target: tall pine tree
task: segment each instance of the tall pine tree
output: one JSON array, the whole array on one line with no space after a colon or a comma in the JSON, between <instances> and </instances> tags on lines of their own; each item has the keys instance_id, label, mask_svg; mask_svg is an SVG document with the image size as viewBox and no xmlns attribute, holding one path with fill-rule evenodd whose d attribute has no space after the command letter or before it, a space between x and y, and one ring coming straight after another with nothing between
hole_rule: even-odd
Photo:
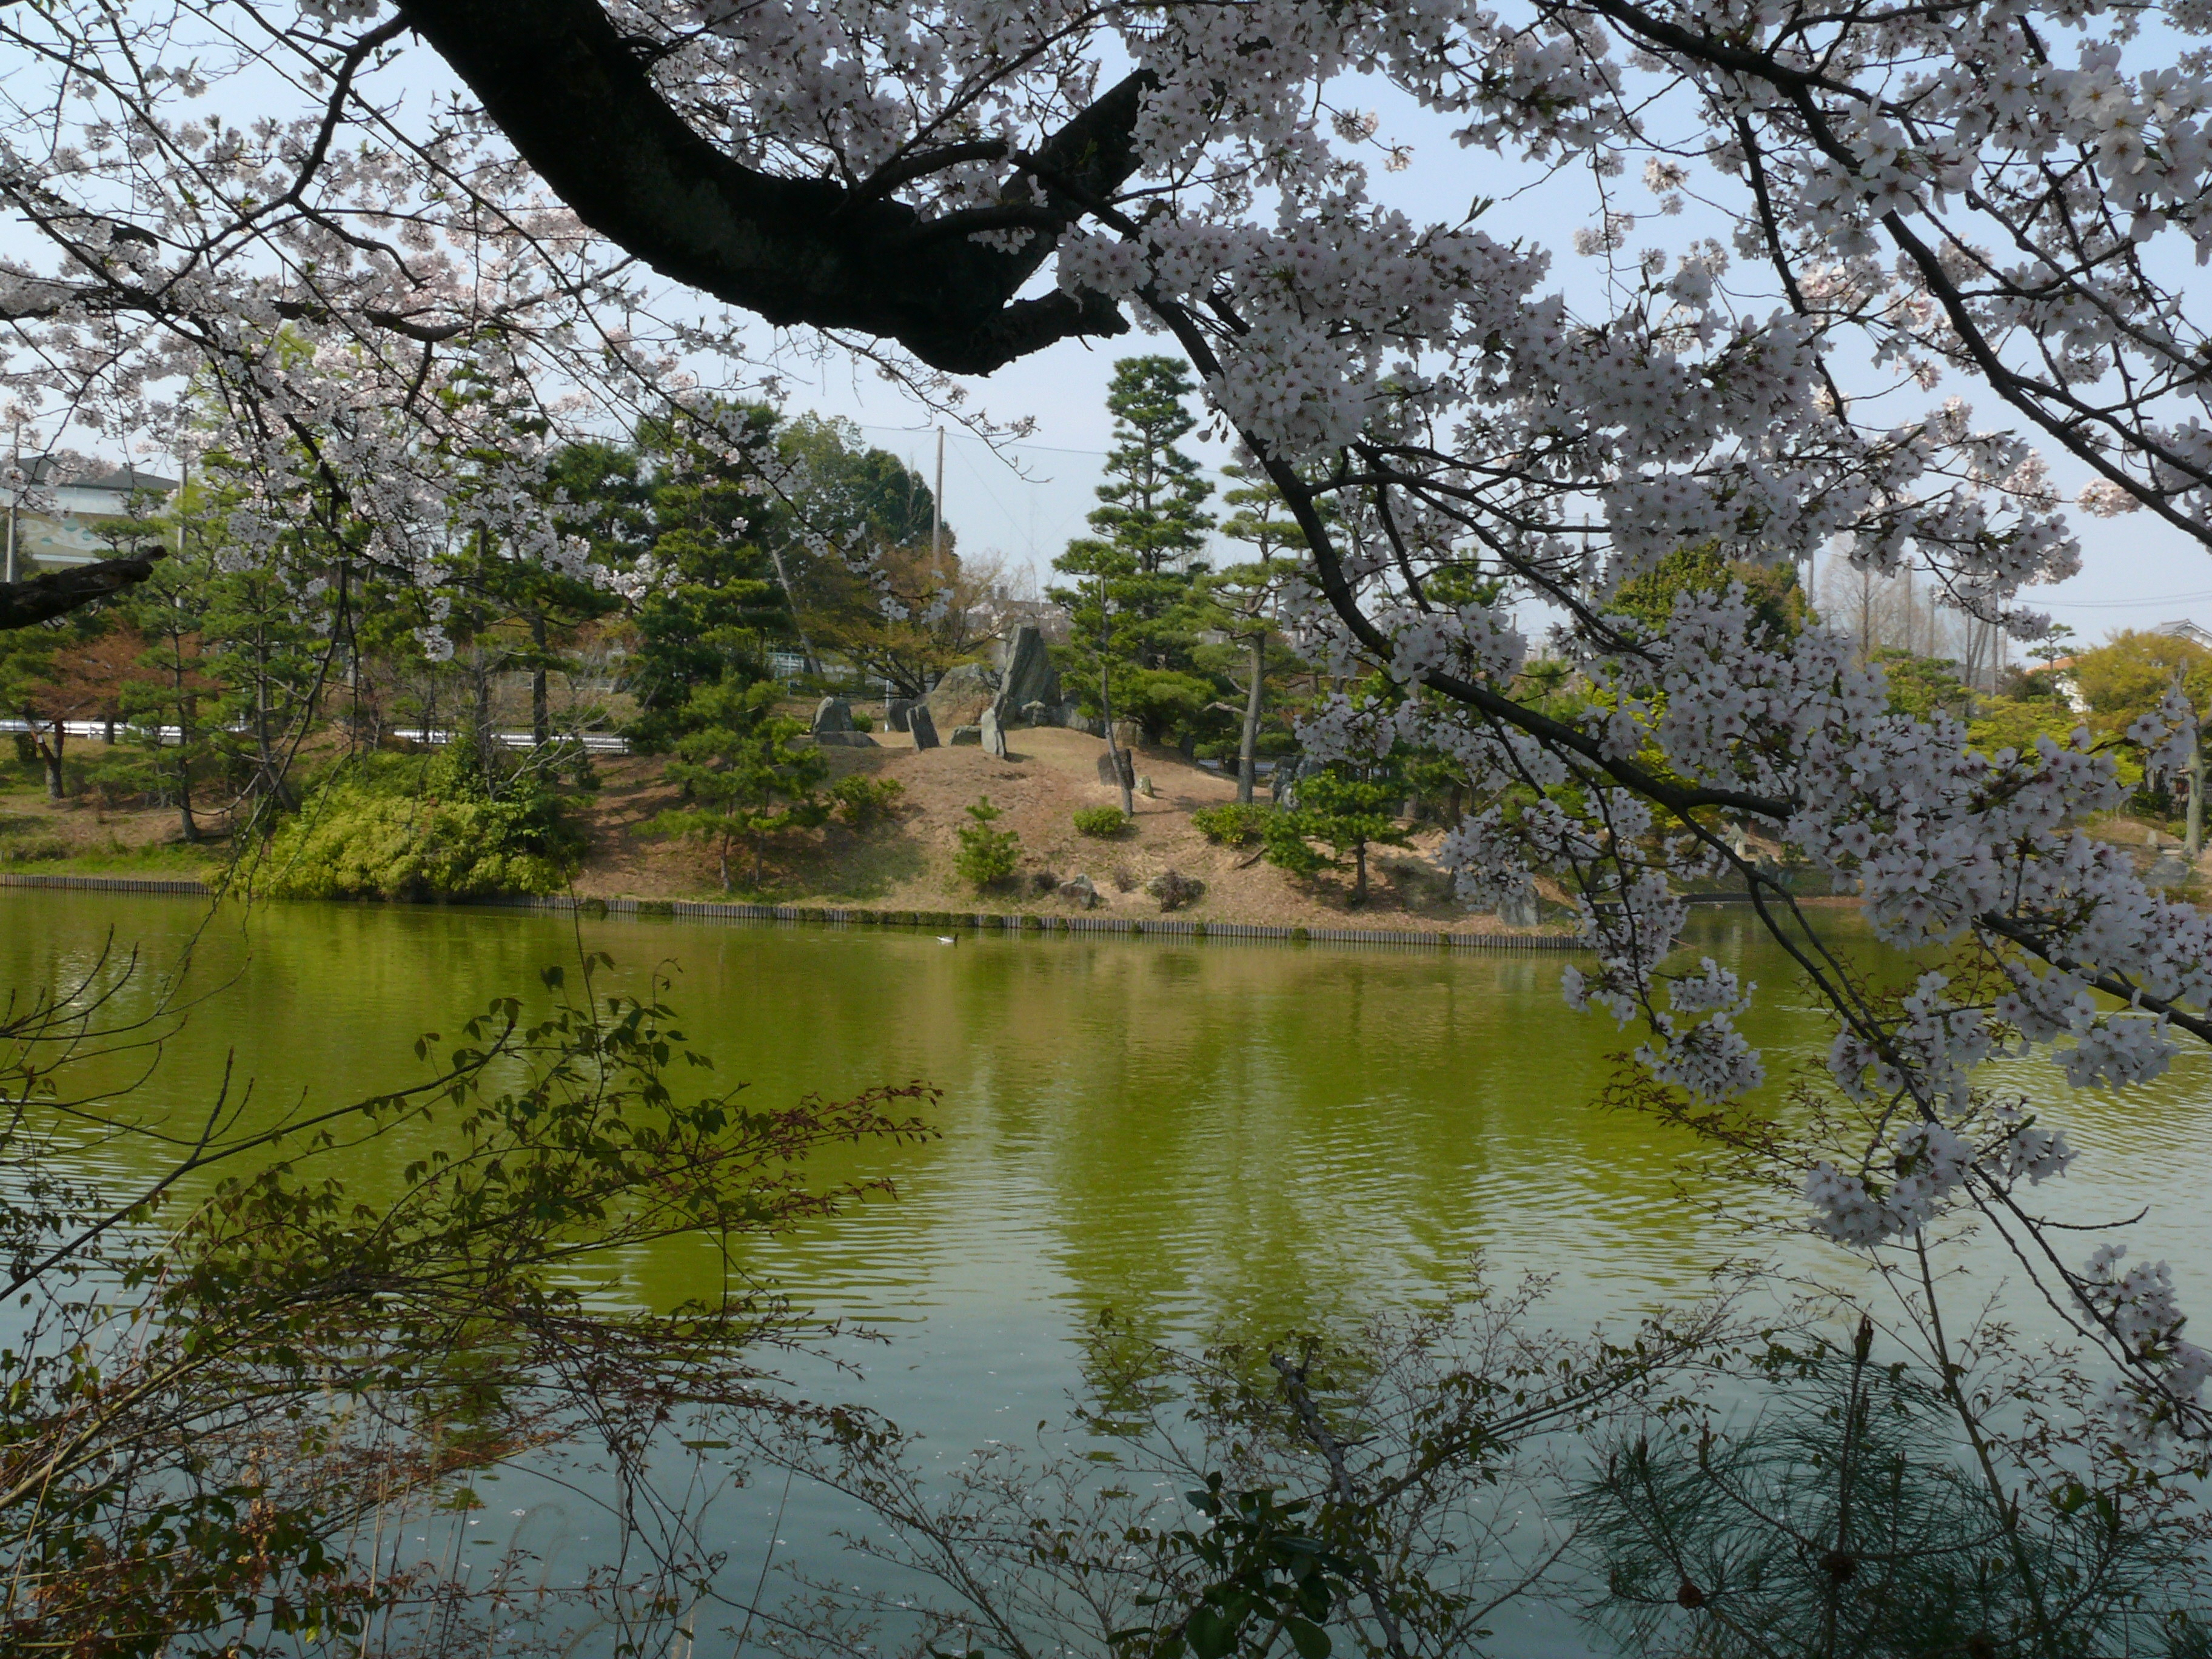
<instances>
[{"instance_id":1,"label":"tall pine tree","mask_svg":"<svg viewBox=\"0 0 2212 1659\"><path fill-rule=\"evenodd\" d=\"M1077 583L1051 592L1072 612L1072 665L1096 687L1099 714L1108 722L1109 747L1116 706L1152 736L1197 719L1212 701L1213 686L1193 671L1192 654L1202 619L1202 552L1214 519L1203 507L1212 489L1196 460L1176 447L1197 424L1185 401L1196 389L1181 362L1165 356L1121 359L1108 393L1115 437L1097 493L1102 504L1088 516L1097 537L1073 541L1054 568Z\"/></svg>"}]
</instances>

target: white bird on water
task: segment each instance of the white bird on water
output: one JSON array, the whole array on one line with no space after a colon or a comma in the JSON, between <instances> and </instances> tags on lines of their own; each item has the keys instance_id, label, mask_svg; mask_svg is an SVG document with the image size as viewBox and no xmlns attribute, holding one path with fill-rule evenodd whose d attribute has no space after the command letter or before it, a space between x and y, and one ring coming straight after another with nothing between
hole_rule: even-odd
<instances>
[{"instance_id":1,"label":"white bird on water","mask_svg":"<svg viewBox=\"0 0 2212 1659\"><path fill-rule=\"evenodd\" d=\"M958 940L957 936L937 936L937 940L940 945L957 945Z\"/></svg>"}]
</instances>

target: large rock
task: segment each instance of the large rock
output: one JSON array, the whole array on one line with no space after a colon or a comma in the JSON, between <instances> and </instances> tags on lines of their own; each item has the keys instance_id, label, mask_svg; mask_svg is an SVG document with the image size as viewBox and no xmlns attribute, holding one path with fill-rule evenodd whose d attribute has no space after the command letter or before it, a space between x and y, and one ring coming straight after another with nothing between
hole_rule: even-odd
<instances>
[{"instance_id":1,"label":"large rock","mask_svg":"<svg viewBox=\"0 0 2212 1659\"><path fill-rule=\"evenodd\" d=\"M1524 929L1536 927L1541 921L1537 897L1532 890L1506 896L1498 905L1497 913L1502 923L1508 927Z\"/></svg>"},{"instance_id":2,"label":"large rock","mask_svg":"<svg viewBox=\"0 0 2212 1659\"><path fill-rule=\"evenodd\" d=\"M1133 757L1126 750L1116 751L1109 750L1099 754L1097 763L1098 781L1107 787L1118 788L1125 785L1133 789L1135 783ZM1119 761L1118 776L1115 763Z\"/></svg>"},{"instance_id":3,"label":"large rock","mask_svg":"<svg viewBox=\"0 0 2212 1659\"><path fill-rule=\"evenodd\" d=\"M817 737L828 733L850 732L854 729L849 702L842 698L830 695L821 700L813 717L811 729Z\"/></svg>"},{"instance_id":4,"label":"large rock","mask_svg":"<svg viewBox=\"0 0 2212 1659\"><path fill-rule=\"evenodd\" d=\"M1059 885L1058 895L1063 900L1085 909L1095 908L1101 902L1101 896L1088 875L1080 873Z\"/></svg>"},{"instance_id":5,"label":"large rock","mask_svg":"<svg viewBox=\"0 0 2212 1659\"><path fill-rule=\"evenodd\" d=\"M821 746L832 747L872 748L878 746L874 738L866 732L825 731L812 734L814 741Z\"/></svg>"},{"instance_id":6,"label":"large rock","mask_svg":"<svg viewBox=\"0 0 2212 1659\"><path fill-rule=\"evenodd\" d=\"M947 729L975 723L996 696L998 690L994 677L981 664L964 664L948 671L925 701L938 727Z\"/></svg>"},{"instance_id":7,"label":"large rock","mask_svg":"<svg viewBox=\"0 0 2212 1659\"><path fill-rule=\"evenodd\" d=\"M2161 854L2143 875L2145 885L2155 888L2169 888L2185 884L2192 878L2192 868L2184 859L2171 851Z\"/></svg>"},{"instance_id":8,"label":"large rock","mask_svg":"<svg viewBox=\"0 0 2212 1659\"><path fill-rule=\"evenodd\" d=\"M1000 722L996 705L985 710L979 723L981 745L986 752L998 758L1006 758L1008 751L1004 730Z\"/></svg>"},{"instance_id":9,"label":"large rock","mask_svg":"<svg viewBox=\"0 0 2212 1659\"><path fill-rule=\"evenodd\" d=\"M908 712L908 727L916 750L928 750L939 746L939 741L930 708L926 702L916 702Z\"/></svg>"},{"instance_id":10,"label":"large rock","mask_svg":"<svg viewBox=\"0 0 2212 1659\"><path fill-rule=\"evenodd\" d=\"M1018 626L1006 649L1004 668L994 706L1000 713L1002 725L1009 722L1032 702L1057 703L1061 695L1059 678L1039 629L1031 625Z\"/></svg>"},{"instance_id":11,"label":"large rock","mask_svg":"<svg viewBox=\"0 0 2212 1659\"><path fill-rule=\"evenodd\" d=\"M980 746L982 742L982 728L981 725L971 723L953 727L949 737L949 743L953 746Z\"/></svg>"},{"instance_id":12,"label":"large rock","mask_svg":"<svg viewBox=\"0 0 2212 1659\"><path fill-rule=\"evenodd\" d=\"M908 714L914 705L914 699L895 698L888 701L885 705L886 720L890 730L899 732L908 731Z\"/></svg>"}]
</instances>

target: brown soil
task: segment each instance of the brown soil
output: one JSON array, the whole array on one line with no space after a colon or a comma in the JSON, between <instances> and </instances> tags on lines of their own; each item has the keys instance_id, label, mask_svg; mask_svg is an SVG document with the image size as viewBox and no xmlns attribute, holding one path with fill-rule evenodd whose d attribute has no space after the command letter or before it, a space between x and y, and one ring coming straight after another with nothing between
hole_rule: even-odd
<instances>
[{"instance_id":1,"label":"brown soil","mask_svg":"<svg viewBox=\"0 0 2212 1659\"><path fill-rule=\"evenodd\" d=\"M1047 727L1012 732L1006 760L967 745L915 752L904 733L875 732L876 748L829 750L832 778L859 771L899 781L905 793L895 819L862 834L834 823L771 854L757 886L742 857L733 866L735 896L783 902L849 903L892 908L1067 912L1068 903L1036 888L1038 877L1089 875L1103 900L1097 915L1140 917L1159 914L1143 884L1170 868L1205 883L1204 895L1182 914L1220 922L1480 932L1503 931L1494 915L1469 915L1432 860L1440 831L1416 830L1411 849L1376 848L1370 854L1370 896L1363 907L1351 904L1349 871L1296 882L1244 849L1212 844L1190 823L1194 809L1234 799L1235 781L1166 750L1139 750L1134 766L1153 793L1137 796L1135 821L1120 836L1102 840L1079 835L1071 819L1078 808L1118 805L1118 793L1097 780L1103 739ZM0 870L139 869L149 874L191 874L222 858L220 838L200 848L180 846L173 809L106 808L91 792L53 803L29 772L13 769L0 783ZM658 757L599 760L600 790L576 808L589 848L574 889L583 896L667 899L722 896L711 851L651 833L651 820L678 801ZM967 805L986 796L1006 811L997 825L1018 836L1024 857L1015 882L980 896L954 873L953 859ZM2129 848L2142 866L2152 861L2146 823L2120 817L2097 822L2089 832ZM2212 889L2212 852L2199 864L2201 886ZM101 745L86 743L76 751L90 758Z\"/></svg>"},{"instance_id":2,"label":"brown soil","mask_svg":"<svg viewBox=\"0 0 2212 1659\"><path fill-rule=\"evenodd\" d=\"M1206 884L1203 896L1182 912L1195 919L1277 925L1498 931L1495 917L1469 915L1430 857L1439 834L1416 835L1414 849L1377 848L1370 856L1370 898L1358 908L1349 903L1350 872L1296 884L1245 850L1212 844L1190 823L1192 810L1235 799L1235 781L1164 750L1139 750L1134 769L1154 793L1137 796L1135 820L1118 838L1083 836L1071 822L1076 809L1119 804L1117 792L1097 779L1103 740L1064 729L1015 730L1003 761L969 745L915 751L907 735L879 731L876 748L830 750L833 777L857 771L898 780L905 792L897 819L863 835L834 824L772 861L757 890L735 869L740 896L787 902L853 902L896 908L1066 911L1067 902L1034 890L1036 877L1089 875L1104 900L1097 915L1144 916L1160 913L1143 884L1171 867ZM707 849L651 836L644 826L676 800L655 760L641 758L601 763L602 791L586 813L592 848L575 888L586 896L694 897L720 893L713 858ZM1024 856L1016 882L981 896L956 877L952 862L967 805L986 796L1006 812L996 826L1018 835Z\"/></svg>"}]
</instances>

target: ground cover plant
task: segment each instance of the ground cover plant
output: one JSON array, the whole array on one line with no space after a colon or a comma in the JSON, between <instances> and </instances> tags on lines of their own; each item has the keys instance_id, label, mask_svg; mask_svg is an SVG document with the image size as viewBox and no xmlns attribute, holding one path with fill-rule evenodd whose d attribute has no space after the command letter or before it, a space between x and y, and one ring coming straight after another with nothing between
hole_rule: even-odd
<instances>
[{"instance_id":1,"label":"ground cover plant","mask_svg":"<svg viewBox=\"0 0 2212 1659\"><path fill-rule=\"evenodd\" d=\"M563 888L580 850L563 821L558 795L538 772L506 766L471 743L455 742L430 757L374 757L323 781L294 817L286 818L249 874L259 891L276 897L422 899L550 893Z\"/></svg>"}]
</instances>

